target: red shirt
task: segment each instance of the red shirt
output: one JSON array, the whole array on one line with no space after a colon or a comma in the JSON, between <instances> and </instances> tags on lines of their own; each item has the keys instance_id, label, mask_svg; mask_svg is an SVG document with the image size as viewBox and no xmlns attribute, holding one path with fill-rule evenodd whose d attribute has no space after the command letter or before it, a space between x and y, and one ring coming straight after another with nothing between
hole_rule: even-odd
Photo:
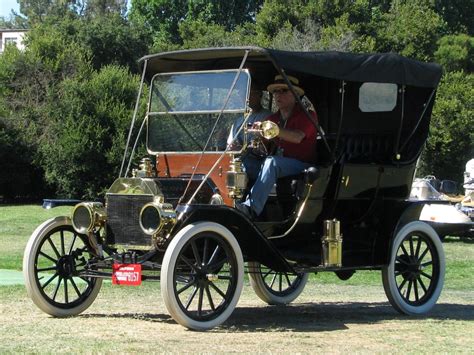
<instances>
[{"instance_id":1,"label":"red shirt","mask_svg":"<svg viewBox=\"0 0 474 355\"><path fill-rule=\"evenodd\" d=\"M287 120L286 125L280 122L281 118L279 111L266 118L276 123L281 127L303 131L302 132L306 135L300 143L293 143L277 138L277 144L283 151L283 156L296 159L302 161L311 163L315 161L316 157L316 148L317 130L313 122L311 122L299 105L296 104L291 115ZM317 121L317 116L315 112L309 111L314 121Z\"/></svg>"}]
</instances>

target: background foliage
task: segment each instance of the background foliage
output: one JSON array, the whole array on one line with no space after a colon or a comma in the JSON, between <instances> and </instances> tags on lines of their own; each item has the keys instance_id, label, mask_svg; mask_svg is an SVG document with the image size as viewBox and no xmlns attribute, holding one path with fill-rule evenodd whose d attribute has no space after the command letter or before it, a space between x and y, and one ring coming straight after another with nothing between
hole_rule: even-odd
<instances>
[{"instance_id":1,"label":"background foliage","mask_svg":"<svg viewBox=\"0 0 474 355\"><path fill-rule=\"evenodd\" d=\"M359 52L392 51L420 60L437 62L443 65L445 73L438 91L430 137L420 165L419 175L429 174L461 181L465 162L474 156L473 141L474 0L226 0L133 0L127 5L127 0L18 0L21 12L0 20L0 28L29 28L25 50L20 52L10 45L0 57L0 196L9 197L60 197L95 198L100 195L118 173L138 86L137 59L150 52L212 46L253 45L292 50L334 50Z\"/></svg>"}]
</instances>

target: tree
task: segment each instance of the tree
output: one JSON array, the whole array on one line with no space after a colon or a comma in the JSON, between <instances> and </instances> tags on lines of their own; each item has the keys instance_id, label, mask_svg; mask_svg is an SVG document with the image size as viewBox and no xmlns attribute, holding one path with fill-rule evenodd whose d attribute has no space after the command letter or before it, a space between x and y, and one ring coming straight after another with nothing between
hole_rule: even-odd
<instances>
[{"instance_id":1,"label":"tree","mask_svg":"<svg viewBox=\"0 0 474 355\"><path fill-rule=\"evenodd\" d=\"M462 181L465 163L471 158L474 151L474 109L473 96L474 98L474 75L461 72L447 72L444 76L438 90L436 102L433 110L430 134L424 153L420 170L421 175L433 174L441 178Z\"/></svg>"},{"instance_id":2,"label":"tree","mask_svg":"<svg viewBox=\"0 0 474 355\"><path fill-rule=\"evenodd\" d=\"M435 54L435 58L436 62L442 65L445 70L450 71L457 71L474 72L474 38L465 34L460 34L458 35L450 35L442 37L439 42L439 46Z\"/></svg>"},{"instance_id":3,"label":"tree","mask_svg":"<svg viewBox=\"0 0 474 355\"><path fill-rule=\"evenodd\" d=\"M263 0L252 1L250 0L231 0L227 1L215 0L133 0L130 15L130 19L133 24L145 27L154 38L154 48L161 49L172 49L183 44L184 39L181 37L181 33L188 33L187 28L199 26L202 32L203 24L208 24L211 28L209 33L216 24L220 30L221 27L228 33L236 29L247 22L252 22L263 1ZM187 22L188 24L181 25L182 22ZM186 47L190 46L188 41ZM186 29L180 28L184 26Z\"/></svg>"},{"instance_id":4,"label":"tree","mask_svg":"<svg viewBox=\"0 0 474 355\"><path fill-rule=\"evenodd\" d=\"M131 119L138 88L138 76L132 75L126 68L111 65L93 73L87 78L76 77L64 80L59 88L62 94L59 102L50 102L47 110L51 120L50 129L45 133L44 142L40 147L41 159L47 182L55 186L58 195L63 197L86 198L95 198L103 194L105 190L118 175L129 123Z\"/></svg>"},{"instance_id":5,"label":"tree","mask_svg":"<svg viewBox=\"0 0 474 355\"><path fill-rule=\"evenodd\" d=\"M457 33L466 33L472 36L474 35L474 0L434 0L434 7L436 11L444 20L447 24L450 33L454 34Z\"/></svg>"},{"instance_id":6,"label":"tree","mask_svg":"<svg viewBox=\"0 0 474 355\"><path fill-rule=\"evenodd\" d=\"M377 38L378 36L377 50L385 52L391 51L399 53L405 56L425 61L429 61L433 59L434 53L437 47L437 41L446 31L446 24L440 16L432 7L429 0L410 0L406 1L394 0L390 11L382 16L383 21L378 29Z\"/></svg>"}]
</instances>

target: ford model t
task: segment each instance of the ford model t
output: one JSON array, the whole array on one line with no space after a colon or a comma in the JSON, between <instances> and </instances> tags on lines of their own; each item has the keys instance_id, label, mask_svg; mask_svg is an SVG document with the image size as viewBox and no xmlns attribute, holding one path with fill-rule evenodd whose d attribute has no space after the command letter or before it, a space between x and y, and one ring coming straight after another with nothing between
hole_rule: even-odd
<instances>
[{"instance_id":1,"label":"ford model t","mask_svg":"<svg viewBox=\"0 0 474 355\"><path fill-rule=\"evenodd\" d=\"M417 162L427 138L436 89L442 72L438 65L423 63L392 54L353 54L333 52L292 52L246 47L179 51L147 56L141 59L142 79L137 102L146 98L147 108L144 118L138 117L138 102L132 122L139 132L130 133L119 177L107 191L104 202L82 202L74 206L71 216L58 217L44 222L33 233L26 248L23 267L28 294L39 308L50 315L61 317L76 315L88 308L97 296L104 278L112 278L114 284L136 284L148 280L160 280L162 297L168 311L177 322L190 329L208 329L223 323L235 309L242 290L245 271L257 296L269 304L288 304L302 292L310 273L333 272L346 281L358 270L381 270L382 282L389 301L397 311L407 314L425 313L435 305L443 286L445 270L445 256L439 237L431 226L418 219L424 202L408 200ZM250 127L247 122L249 116L248 99L251 87L265 89L277 76L286 84L309 120L313 109L317 111L317 154L313 164L299 174L279 179L258 218L250 218L234 206L245 197L251 185L242 164L244 154L272 154L265 148L278 129L267 121ZM147 157L134 157L141 136L146 138ZM306 95L298 96L289 76L298 77ZM272 108L273 96L265 92L265 104Z\"/></svg>"}]
</instances>

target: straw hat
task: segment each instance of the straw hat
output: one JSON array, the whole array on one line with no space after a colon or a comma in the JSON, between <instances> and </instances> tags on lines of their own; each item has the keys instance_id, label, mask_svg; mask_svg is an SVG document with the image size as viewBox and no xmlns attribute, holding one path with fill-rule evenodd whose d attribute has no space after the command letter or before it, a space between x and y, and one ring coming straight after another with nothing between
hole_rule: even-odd
<instances>
[{"instance_id":1,"label":"straw hat","mask_svg":"<svg viewBox=\"0 0 474 355\"><path fill-rule=\"evenodd\" d=\"M281 75L277 75L274 79L274 83L271 84L267 86L267 90L271 93L272 93L276 90L281 89L290 89ZM300 96L304 95L304 91L299 85L299 80L296 78L292 76L287 75L288 80L290 81L297 95Z\"/></svg>"}]
</instances>

